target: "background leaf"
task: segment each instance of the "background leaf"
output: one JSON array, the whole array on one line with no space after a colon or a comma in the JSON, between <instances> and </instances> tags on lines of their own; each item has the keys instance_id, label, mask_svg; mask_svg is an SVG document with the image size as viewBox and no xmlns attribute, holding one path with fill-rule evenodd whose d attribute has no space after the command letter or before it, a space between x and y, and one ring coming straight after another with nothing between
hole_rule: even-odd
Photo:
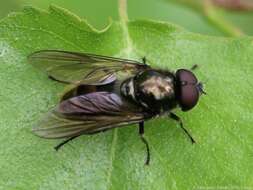
<instances>
[{"instance_id":1,"label":"background leaf","mask_svg":"<svg viewBox=\"0 0 253 190\"><path fill-rule=\"evenodd\" d=\"M172 22L182 26L188 30L194 32L211 35L221 36L228 35L220 30L214 23L210 22L213 18L207 18L208 16L205 11L211 10L205 7L201 9L198 5L203 0L137 0L128 0L128 7L130 19L143 18L148 18L152 19ZM104 27L108 22L108 18L118 19L117 8L117 0L108 0L104 1L98 0L77 0L73 1L59 0L45 0L41 1L37 0L9 0L7 1L0 1L0 17L8 14L8 12L16 10L16 11L21 10L24 5L30 5L46 9L51 4L56 4L63 7L67 7L71 11L88 20L90 24L100 29ZM253 18L253 11L232 11L215 9L214 12L216 12L214 15L215 19L224 21L224 20L233 25L244 33L249 35L253 34L252 20ZM196 7L192 5L197 4ZM209 1L213 0L206 0Z\"/></svg>"},{"instance_id":2,"label":"background leaf","mask_svg":"<svg viewBox=\"0 0 253 190\"><path fill-rule=\"evenodd\" d=\"M84 21L64 10L53 6L48 12L27 7L22 13L14 13L0 22L0 106L0 126L1 130L0 147L0 189L178 189L199 189L204 187L253 188L253 153L252 149L253 145L252 113L253 73L253 41L252 37L230 38L212 37L191 33L172 24L143 20L127 22L114 22L102 31L98 31L91 27ZM41 49L59 49L86 52L141 60L142 56L146 56L152 66L170 69L188 68L197 63L200 67L195 73L204 83L208 95L201 98L199 105L189 113L176 112L182 117L186 126L197 141L197 145L192 145L175 122L171 121L166 117L147 122L145 134L151 146L151 161L150 166L144 166L145 156L145 147L139 139L136 126L122 128L91 136L83 136L67 145L57 153L52 149L60 140L47 140L38 138L31 133L31 129L43 114L56 104L59 96L65 86L49 80L45 75L28 64L26 58L30 53Z\"/></svg>"}]
</instances>

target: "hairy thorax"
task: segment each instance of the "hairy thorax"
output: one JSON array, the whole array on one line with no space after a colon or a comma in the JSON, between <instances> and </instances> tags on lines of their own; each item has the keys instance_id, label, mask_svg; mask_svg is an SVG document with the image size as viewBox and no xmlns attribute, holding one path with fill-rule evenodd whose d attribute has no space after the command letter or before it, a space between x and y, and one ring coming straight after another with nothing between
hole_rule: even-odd
<instances>
[{"instance_id":1,"label":"hairy thorax","mask_svg":"<svg viewBox=\"0 0 253 190\"><path fill-rule=\"evenodd\" d=\"M162 78L157 76L153 76L151 77L142 83L141 82L140 87L144 93L152 96L157 100L161 100L164 98L172 96L174 94L174 90L172 80L169 78Z\"/></svg>"},{"instance_id":2,"label":"hairy thorax","mask_svg":"<svg viewBox=\"0 0 253 190\"><path fill-rule=\"evenodd\" d=\"M129 98L146 108L146 109L156 113L160 113L168 110L173 108L175 104L175 82L173 77L170 73L166 74L155 71L150 70L142 73L125 81L121 87L121 91L124 96Z\"/></svg>"}]
</instances>

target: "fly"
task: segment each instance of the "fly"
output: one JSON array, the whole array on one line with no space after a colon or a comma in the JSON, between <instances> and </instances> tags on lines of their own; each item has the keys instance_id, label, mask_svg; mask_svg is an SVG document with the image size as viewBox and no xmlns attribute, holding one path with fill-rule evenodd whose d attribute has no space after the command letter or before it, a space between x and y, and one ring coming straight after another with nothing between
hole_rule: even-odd
<instances>
[{"instance_id":1,"label":"fly","mask_svg":"<svg viewBox=\"0 0 253 190\"><path fill-rule=\"evenodd\" d=\"M40 137L52 139L63 138L68 138L54 148L57 150L68 142L84 134L93 134L115 128L132 124L138 124L140 137L146 146L147 153L146 164L149 164L150 158L149 146L147 141L144 137L144 122L157 116L168 114L169 117L177 121L191 142L195 144L195 141L188 131L185 129L181 120L172 110L179 106L182 111L190 111L198 102L200 95L204 93L202 85L191 71L186 69L179 69L175 72L153 68L147 65L144 58L142 63L136 61L91 54L52 50L43 50L31 54L28 58L31 64L45 72L51 79L65 84L69 84L69 89L63 96L56 107L47 114L44 118L40 120L33 132Z\"/></svg>"}]
</instances>

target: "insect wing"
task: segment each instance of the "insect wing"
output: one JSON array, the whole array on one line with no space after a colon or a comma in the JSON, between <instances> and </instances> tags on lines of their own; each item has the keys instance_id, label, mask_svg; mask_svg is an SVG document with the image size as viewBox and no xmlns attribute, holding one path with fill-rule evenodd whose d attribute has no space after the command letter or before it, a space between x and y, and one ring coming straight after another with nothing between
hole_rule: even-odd
<instances>
[{"instance_id":1,"label":"insect wing","mask_svg":"<svg viewBox=\"0 0 253 190\"><path fill-rule=\"evenodd\" d=\"M79 53L63 51L51 50L43 50L34 53L29 56L28 59L34 66L44 71L51 77L59 81L66 83L84 84L95 85L99 85L108 84L116 80L118 72L122 71L122 72L134 75L140 71L149 68L148 66L135 61L110 57L95 55L91 54Z\"/></svg>"},{"instance_id":2,"label":"insect wing","mask_svg":"<svg viewBox=\"0 0 253 190\"><path fill-rule=\"evenodd\" d=\"M138 123L146 118L145 117L142 111L139 107L133 105L131 106L122 99L117 95L113 93L103 92L95 92L80 96L79 96L66 100L62 102L43 119L39 123L33 131L37 135L44 138L60 138L76 136L83 134L90 134L102 131L116 127L125 125L133 123Z\"/></svg>"}]
</instances>

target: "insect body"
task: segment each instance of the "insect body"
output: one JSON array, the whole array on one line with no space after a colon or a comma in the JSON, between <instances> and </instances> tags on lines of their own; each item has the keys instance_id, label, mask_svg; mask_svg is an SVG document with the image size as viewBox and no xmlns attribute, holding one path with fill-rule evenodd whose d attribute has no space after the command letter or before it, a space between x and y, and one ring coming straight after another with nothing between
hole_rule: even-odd
<instances>
[{"instance_id":1,"label":"insect body","mask_svg":"<svg viewBox=\"0 0 253 190\"><path fill-rule=\"evenodd\" d=\"M36 52L29 56L29 61L36 67L46 72L50 78L62 83L70 84L71 88L64 95L58 105L41 120L34 130L35 135L45 138L69 138L54 148L58 149L63 145L69 141L83 134L92 134L114 128L131 124L139 124L139 134L147 149L147 157L146 164L148 164L150 156L148 143L144 137L144 121L148 120L158 115L167 114L173 119L179 122L181 127L194 144L194 140L183 126L180 118L170 111L178 106L184 111L190 110L197 104L200 94L203 93L202 86L191 71L183 69L179 69L175 73L168 71L155 69L145 64L130 60L80 53L52 50L45 50Z\"/></svg>"}]
</instances>

